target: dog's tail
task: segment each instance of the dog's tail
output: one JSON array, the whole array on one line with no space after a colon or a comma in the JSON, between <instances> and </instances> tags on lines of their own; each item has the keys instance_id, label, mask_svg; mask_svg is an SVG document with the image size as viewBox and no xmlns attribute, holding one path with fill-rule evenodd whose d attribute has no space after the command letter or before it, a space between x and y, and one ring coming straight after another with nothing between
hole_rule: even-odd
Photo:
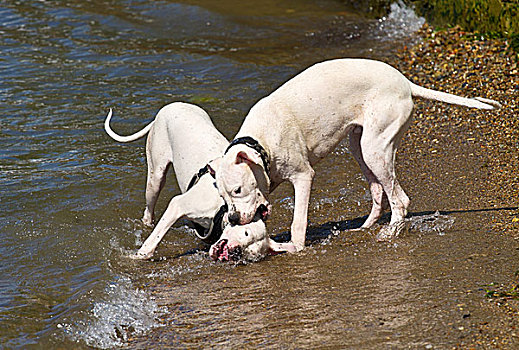
<instances>
[{"instance_id":1,"label":"dog's tail","mask_svg":"<svg viewBox=\"0 0 519 350\"><path fill-rule=\"evenodd\" d=\"M500 103L496 101L479 97L471 98L467 98L447 93L425 88L417 85L409 81L410 84L412 95L418 97L447 103L452 104L474 108L491 110L498 109L502 107Z\"/></svg>"},{"instance_id":2,"label":"dog's tail","mask_svg":"<svg viewBox=\"0 0 519 350\"><path fill-rule=\"evenodd\" d=\"M153 121L141 130L131 135L127 136L122 136L117 134L112 130L110 126L110 122L112 115L112 109L110 108L109 112L105 120L104 124L104 128L106 132L110 137L119 142L124 142L122 143L134 141L144 136L148 133L151 128L153 124Z\"/></svg>"}]
</instances>

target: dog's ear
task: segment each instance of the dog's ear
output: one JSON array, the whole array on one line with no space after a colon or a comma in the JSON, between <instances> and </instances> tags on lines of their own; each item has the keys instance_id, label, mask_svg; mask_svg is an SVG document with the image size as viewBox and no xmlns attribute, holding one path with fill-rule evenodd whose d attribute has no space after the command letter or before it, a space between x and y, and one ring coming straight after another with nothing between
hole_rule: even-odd
<instances>
[{"instance_id":1,"label":"dog's ear","mask_svg":"<svg viewBox=\"0 0 519 350\"><path fill-rule=\"evenodd\" d=\"M254 151L255 150L251 150L249 151L241 151L237 153L236 158L236 164L245 163L246 163L250 166L252 164L261 165L262 163L261 157L258 152Z\"/></svg>"}]
</instances>

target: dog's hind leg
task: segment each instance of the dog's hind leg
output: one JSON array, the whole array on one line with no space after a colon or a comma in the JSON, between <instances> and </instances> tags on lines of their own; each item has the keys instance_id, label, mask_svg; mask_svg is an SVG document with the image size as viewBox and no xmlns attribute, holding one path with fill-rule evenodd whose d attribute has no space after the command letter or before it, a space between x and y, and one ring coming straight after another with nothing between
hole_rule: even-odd
<instances>
[{"instance_id":1,"label":"dog's hind leg","mask_svg":"<svg viewBox=\"0 0 519 350\"><path fill-rule=\"evenodd\" d=\"M160 192L164 186L166 178L166 174L168 169L167 165L163 168L152 171L148 168L148 172L145 198L146 196L146 205L143 216L142 221L146 226L152 226L154 221L154 212L155 206L159 196Z\"/></svg>"},{"instance_id":2,"label":"dog's hind leg","mask_svg":"<svg viewBox=\"0 0 519 350\"><path fill-rule=\"evenodd\" d=\"M376 177L366 164L363 157L360 140L362 135L362 126L356 126L349 132L349 147L354 157L357 161L363 174L368 182L372 198L372 206L370 214L362 226L362 228L369 228L376 223L383 213L383 211L389 207L387 196L384 191L383 187Z\"/></svg>"},{"instance_id":3,"label":"dog's hind leg","mask_svg":"<svg viewBox=\"0 0 519 350\"><path fill-rule=\"evenodd\" d=\"M146 188L146 192L145 196L146 200L146 205L143 216L142 221L145 225L151 226L154 221L154 210L159 195L165 183L167 172L171 163L170 157L165 157L164 155L158 156L149 150L152 146L149 137L148 139L146 152L147 154L147 163L148 167Z\"/></svg>"},{"instance_id":4,"label":"dog's hind leg","mask_svg":"<svg viewBox=\"0 0 519 350\"><path fill-rule=\"evenodd\" d=\"M376 125L364 130L360 141L363 158L367 166L382 186L384 191L388 198L392 213L390 224L382 229L377 236L377 240L390 240L400 234L405 228L405 218L410 201L397 180L395 169L395 158L398 145L400 140L407 128L410 110L403 109L407 114L400 114L398 118L385 118L385 120L394 120L391 124L382 129ZM379 130L383 130L381 134Z\"/></svg>"}]
</instances>

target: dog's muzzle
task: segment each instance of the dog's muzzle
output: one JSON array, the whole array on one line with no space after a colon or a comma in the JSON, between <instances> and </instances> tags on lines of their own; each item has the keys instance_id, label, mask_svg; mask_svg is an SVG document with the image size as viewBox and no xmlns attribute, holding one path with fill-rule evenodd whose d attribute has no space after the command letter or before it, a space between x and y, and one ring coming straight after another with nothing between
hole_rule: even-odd
<instances>
[{"instance_id":1,"label":"dog's muzzle","mask_svg":"<svg viewBox=\"0 0 519 350\"><path fill-rule=\"evenodd\" d=\"M215 261L240 261L243 256L243 249L239 246L231 247L227 239L222 239L216 243L211 249L210 254L211 258Z\"/></svg>"},{"instance_id":2,"label":"dog's muzzle","mask_svg":"<svg viewBox=\"0 0 519 350\"><path fill-rule=\"evenodd\" d=\"M215 261L219 260L222 261L227 261L229 257L228 246L228 240L226 239L222 239L216 243L211 247L210 254L211 258Z\"/></svg>"},{"instance_id":3,"label":"dog's muzzle","mask_svg":"<svg viewBox=\"0 0 519 350\"><path fill-rule=\"evenodd\" d=\"M267 220L270 214L270 211L267 205L263 204L260 204L254 216L254 220L258 219L258 218L263 220L263 222ZM228 214L228 220L230 224L234 226L242 224L241 223L241 216L239 212L238 211L234 211L234 212Z\"/></svg>"},{"instance_id":4,"label":"dog's muzzle","mask_svg":"<svg viewBox=\"0 0 519 350\"><path fill-rule=\"evenodd\" d=\"M229 214L228 215L228 220L230 224L234 226L239 224L240 222L240 214L236 211Z\"/></svg>"},{"instance_id":5,"label":"dog's muzzle","mask_svg":"<svg viewBox=\"0 0 519 350\"><path fill-rule=\"evenodd\" d=\"M243 251L241 247L239 246L237 246L237 247L229 249L229 256L230 260L235 261L239 261L242 259L243 255Z\"/></svg>"}]
</instances>

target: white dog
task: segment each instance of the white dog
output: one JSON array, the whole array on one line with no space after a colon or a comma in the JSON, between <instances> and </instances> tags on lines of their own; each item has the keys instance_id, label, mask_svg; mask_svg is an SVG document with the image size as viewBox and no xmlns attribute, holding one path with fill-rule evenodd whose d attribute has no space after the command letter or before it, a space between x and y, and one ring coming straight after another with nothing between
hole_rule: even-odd
<instances>
[{"instance_id":1,"label":"white dog","mask_svg":"<svg viewBox=\"0 0 519 350\"><path fill-rule=\"evenodd\" d=\"M176 102L163 107L152 122L140 131L130 136L121 136L112 131L110 124L112 110L108 113L104 126L109 136L120 142L131 142L148 134L146 149L148 168L146 191L146 207L142 221L149 226L154 222L154 208L160 192L164 184L168 168L172 164L182 194L174 197L170 202L165 212L153 231L136 254L131 256L136 259L147 259L151 258L157 246L172 225L181 218L186 218L192 221L198 237L211 244L220 238L223 229L228 223L226 213L227 209L214 184L214 179L210 174L212 170L211 165L219 160L229 143L225 138L214 126L208 114L201 108L191 104ZM220 241L221 253L212 257L220 260L237 259L257 260L271 251L280 252L282 248L268 237L264 222L260 219L247 225L231 228L225 235L225 241ZM269 247L269 251L265 250L265 246Z\"/></svg>"},{"instance_id":2,"label":"white dog","mask_svg":"<svg viewBox=\"0 0 519 350\"><path fill-rule=\"evenodd\" d=\"M308 207L314 171L312 166L334 149L342 139L349 135L351 150L369 184L372 197L372 210L362 227L369 228L380 218L388 199L392 214L390 223L376 237L380 240L392 239L402 231L409 203L409 199L397 181L395 171L395 155L399 142L410 124L414 96L464 106L483 109L492 109L501 107L498 102L481 98L471 99L428 89L413 84L398 71L385 63L363 59L338 59L319 63L307 69L255 104L248 113L241 128L216 169L216 181L219 192L229 207L229 221L234 224L246 224L250 222L259 208L269 208L267 194L283 181L288 180L294 187L295 203L291 232L292 243L297 251L304 249Z\"/></svg>"}]
</instances>

